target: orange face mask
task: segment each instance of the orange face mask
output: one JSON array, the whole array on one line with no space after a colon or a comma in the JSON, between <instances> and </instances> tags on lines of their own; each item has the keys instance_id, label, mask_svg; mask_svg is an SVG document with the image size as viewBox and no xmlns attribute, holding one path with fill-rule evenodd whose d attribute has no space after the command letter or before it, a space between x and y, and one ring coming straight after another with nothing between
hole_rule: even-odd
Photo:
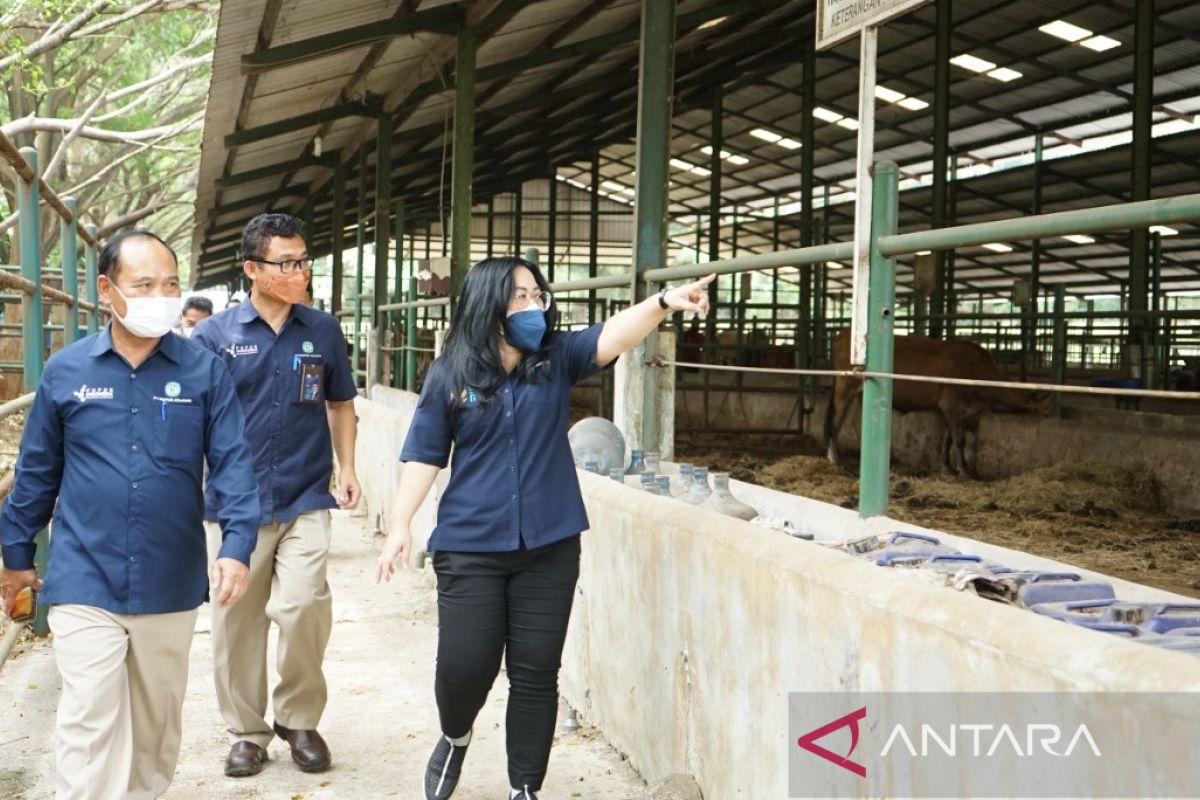
<instances>
[{"instance_id":1,"label":"orange face mask","mask_svg":"<svg viewBox=\"0 0 1200 800\"><path fill-rule=\"evenodd\" d=\"M305 270L297 270L287 274L274 274L259 278L257 282L259 290L268 295L288 304L302 304L307 298L307 287L309 280L309 272Z\"/></svg>"}]
</instances>

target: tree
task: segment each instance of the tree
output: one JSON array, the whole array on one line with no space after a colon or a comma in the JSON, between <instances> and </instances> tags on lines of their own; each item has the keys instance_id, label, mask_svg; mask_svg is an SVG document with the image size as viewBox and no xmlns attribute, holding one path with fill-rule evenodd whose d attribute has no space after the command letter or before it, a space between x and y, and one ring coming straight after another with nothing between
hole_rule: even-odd
<instances>
[{"instance_id":1,"label":"tree","mask_svg":"<svg viewBox=\"0 0 1200 800\"><path fill-rule=\"evenodd\" d=\"M155 230L177 248L182 272L189 262L190 237L184 235L191 221L203 115L207 96L218 3L214 0L6 0L0 7L0 73L6 90L0 95L0 128L20 146L35 146L44 179L59 195L75 195L84 222L95 224L104 235L124 226L139 224ZM16 173L6 164L0 162L0 235L0 263L13 263L16 255ZM41 234L43 252L52 253L59 239L58 218L43 207Z\"/></svg>"}]
</instances>

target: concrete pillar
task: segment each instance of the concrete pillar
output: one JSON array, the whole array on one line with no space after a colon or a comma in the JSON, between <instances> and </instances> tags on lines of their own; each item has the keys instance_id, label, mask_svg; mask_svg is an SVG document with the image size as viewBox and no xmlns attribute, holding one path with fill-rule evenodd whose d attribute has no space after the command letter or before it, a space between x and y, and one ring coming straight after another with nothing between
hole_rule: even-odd
<instances>
[{"instance_id":1,"label":"concrete pillar","mask_svg":"<svg viewBox=\"0 0 1200 800\"><path fill-rule=\"evenodd\" d=\"M641 447L646 450L659 452L664 460L672 460L674 456L675 404L675 370L671 368L643 367L641 360L635 364L632 352L620 358L614 368L613 377L617 389L614 393L613 419L626 438L627 447ZM656 439L650 440L631 438L629 423L640 416L648 405L658 408ZM674 331L662 330L656 337L657 350L651 351L665 360L675 360L677 341ZM648 369L658 373L658 380L654 382L655 395L646 399L647 382L638 379L638 375Z\"/></svg>"}]
</instances>

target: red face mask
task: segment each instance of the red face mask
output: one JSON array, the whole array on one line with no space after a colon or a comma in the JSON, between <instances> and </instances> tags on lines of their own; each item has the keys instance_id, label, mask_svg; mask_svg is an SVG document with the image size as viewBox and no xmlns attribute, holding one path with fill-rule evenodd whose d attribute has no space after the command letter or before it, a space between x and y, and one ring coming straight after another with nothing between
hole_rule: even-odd
<instances>
[{"instance_id":1,"label":"red face mask","mask_svg":"<svg viewBox=\"0 0 1200 800\"><path fill-rule=\"evenodd\" d=\"M272 274L259 277L257 281L257 288L265 294L285 303L292 304L301 304L307 300L307 287L309 280L309 272L305 270L297 270L287 274Z\"/></svg>"}]
</instances>

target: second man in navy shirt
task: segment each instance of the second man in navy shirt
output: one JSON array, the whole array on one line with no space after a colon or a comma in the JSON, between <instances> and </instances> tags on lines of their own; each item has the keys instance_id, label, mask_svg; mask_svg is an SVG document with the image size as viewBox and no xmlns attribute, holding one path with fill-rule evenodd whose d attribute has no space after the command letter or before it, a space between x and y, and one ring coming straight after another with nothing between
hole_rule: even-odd
<instances>
[{"instance_id":1,"label":"second man in navy shirt","mask_svg":"<svg viewBox=\"0 0 1200 800\"><path fill-rule=\"evenodd\" d=\"M258 774L267 758L267 746L276 734L287 742L298 768L311 772L326 770L332 764L329 748L317 730L328 697L322 664L332 625L332 598L325 574L331 534L330 508L354 508L361 492L354 468L356 421L353 403L356 393L344 335L333 316L304 305L311 264L300 220L285 214L262 214L249 221L242 235L243 269L254 285L249 300L198 324L192 340L222 356L231 373L246 416L246 436L253 453L262 514L257 546L250 564L250 586L239 605L213 614L214 670L219 705L233 742L224 767L227 776L242 777ZM270 621L279 627L277 663L279 680L271 696L272 718L267 717L267 640ZM339 465L337 497L330 492L334 451ZM219 496L208 492L208 519L213 520ZM216 527L209 527L214 547Z\"/></svg>"}]
</instances>

